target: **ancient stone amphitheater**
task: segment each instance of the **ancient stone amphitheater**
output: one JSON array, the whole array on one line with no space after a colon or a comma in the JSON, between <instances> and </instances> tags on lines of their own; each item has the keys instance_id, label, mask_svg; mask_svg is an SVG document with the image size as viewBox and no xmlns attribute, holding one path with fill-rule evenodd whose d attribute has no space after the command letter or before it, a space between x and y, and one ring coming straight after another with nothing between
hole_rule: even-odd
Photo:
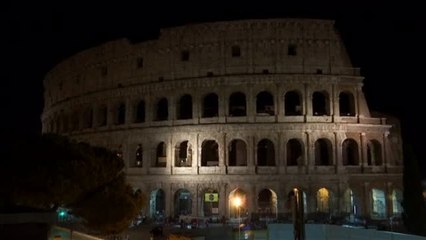
<instances>
[{"instance_id":1,"label":"ancient stone amphitheater","mask_svg":"<svg viewBox=\"0 0 426 240\"><path fill-rule=\"evenodd\" d=\"M375 219L384 219L401 213L402 169L402 143L398 120L384 115L371 113L362 90L363 80L359 69L353 67L342 40L332 21L307 19L266 19L205 23L162 29L157 39L135 43L125 39L114 41L80 52L60 63L49 72L45 79L45 107L42 115L43 133L54 132L96 145L111 148L124 159L129 183L146 193L148 201L143 213L156 220L166 217L182 216L235 219L238 215L245 219L258 220L286 219L290 213L289 197L295 188L303 191L306 217L313 220L336 217L357 216ZM240 207L233 204L236 198L242 199Z\"/></svg>"}]
</instances>

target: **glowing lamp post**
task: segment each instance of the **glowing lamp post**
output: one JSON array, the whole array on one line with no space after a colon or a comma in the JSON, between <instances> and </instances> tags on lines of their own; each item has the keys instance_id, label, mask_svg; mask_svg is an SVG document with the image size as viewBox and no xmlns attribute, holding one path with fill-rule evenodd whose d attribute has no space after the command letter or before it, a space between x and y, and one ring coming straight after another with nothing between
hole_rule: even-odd
<instances>
[{"instance_id":1,"label":"glowing lamp post","mask_svg":"<svg viewBox=\"0 0 426 240\"><path fill-rule=\"evenodd\" d=\"M234 200L234 204L237 209L238 217L238 239L240 239L240 207L242 203L241 198L239 197L235 197Z\"/></svg>"}]
</instances>

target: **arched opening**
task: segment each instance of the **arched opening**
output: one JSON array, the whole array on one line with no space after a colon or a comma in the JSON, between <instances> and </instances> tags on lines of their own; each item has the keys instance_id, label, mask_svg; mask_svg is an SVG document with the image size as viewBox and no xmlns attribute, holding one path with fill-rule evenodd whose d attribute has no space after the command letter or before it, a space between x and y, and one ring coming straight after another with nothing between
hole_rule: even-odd
<instances>
[{"instance_id":1,"label":"arched opening","mask_svg":"<svg viewBox=\"0 0 426 240\"><path fill-rule=\"evenodd\" d=\"M341 92L339 95L339 108L340 116L355 116L355 102L353 94L350 92Z\"/></svg>"},{"instance_id":2,"label":"arched opening","mask_svg":"<svg viewBox=\"0 0 426 240\"><path fill-rule=\"evenodd\" d=\"M316 196L317 204L317 212L322 213L329 213L330 211L330 193L328 189L324 188L320 188L317 192Z\"/></svg>"},{"instance_id":3,"label":"arched opening","mask_svg":"<svg viewBox=\"0 0 426 240\"><path fill-rule=\"evenodd\" d=\"M202 206L203 211L203 215L206 217L211 217L220 215L219 214L219 196L220 198L218 191L213 189L208 189L204 191L203 199L202 203L203 207Z\"/></svg>"},{"instance_id":4,"label":"arched opening","mask_svg":"<svg viewBox=\"0 0 426 240\"><path fill-rule=\"evenodd\" d=\"M203 102L202 116L203 118L216 117L218 116L218 96L214 93L210 93L204 97Z\"/></svg>"},{"instance_id":5,"label":"arched opening","mask_svg":"<svg viewBox=\"0 0 426 240\"><path fill-rule=\"evenodd\" d=\"M248 201L247 194L242 189L238 188L230 192L228 200L229 211L229 218L239 218L243 219L247 217L248 215ZM240 204L236 205L237 201Z\"/></svg>"},{"instance_id":6,"label":"arched opening","mask_svg":"<svg viewBox=\"0 0 426 240\"><path fill-rule=\"evenodd\" d=\"M356 210L357 211L354 204L354 196L353 191L349 188L345 190L343 197L343 207L342 211L347 214L356 214Z\"/></svg>"},{"instance_id":7,"label":"arched opening","mask_svg":"<svg viewBox=\"0 0 426 240\"><path fill-rule=\"evenodd\" d=\"M162 142L157 145L156 154L156 159L154 168L155 167L166 167L167 151L166 144L163 142Z\"/></svg>"},{"instance_id":8,"label":"arched opening","mask_svg":"<svg viewBox=\"0 0 426 240\"><path fill-rule=\"evenodd\" d=\"M261 91L263 92L258 93L256 97L256 113L259 115L274 115L274 102L272 94L266 91Z\"/></svg>"},{"instance_id":9,"label":"arched opening","mask_svg":"<svg viewBox=\"0 0 426 240\"><path fill-rule=\"evenodd\" d=\"M229 145L229 163L228 161L229 166L247 166L247 150L246 143L241 140L237 139L232 141Z\"/></svg>"},{"instance_id":10,"label":"arched opening","mask_svg":"<svg viewBox=\"0 0 426 240\"><path fill-rule=\"evenodd\" d=\"M359 160L358 145L356 141L352 139L346 139L343 143L342 145L343 165L347 165L356 166L359 164Z\"/></svg>"},{"instance_id":11,"label":"arched opening","mask_svg":"<svg viewBox=\"0 0 426 240\"><path fill-rule=\"evenodd\" d=\"M84 111L83 116L83 121L82 128L85 129L92 128L93 126L93 110L92 108L88 108Z\"/></svg>"},{"instance_id":12,"label":"arched opening","mask_svg":"<svg viewBox=\"0 0 426 240\"><path fill-rule=\"evenodd\" d=\"M100 107L99 107L97 116L97 120L98 126L106 126L107 122L107 108L106 106L102 106Z\"/></svg>"},{"instance_id":13,"label":"arched opening","mask_svg":"<svg viewBox=\"0 0 426 240\"><path fill-rule=\"evenodd\" d=\"M168 120L168 101L166 98L162 98L157 102L156 113L155 117L156 116L155 120L158 121L163 121Z\"/></svg>"},{"instance_id":14,"label":"arched opening","mask_svg":"<svg viewBox=\"0 0 426 240\"><path fill-rule=\"evenodd\" d=\"M145 122L145 103L143 100L139 102L137 106L136 111L135 123L140 123Z\"/></svg>"},{"instance_id":15,"label":"arched opening","mask_svg":"<svg viewBox=\"0 0 426 240\"><path fill-rule=\"evenodd\" d=\"M295 196L297 191L298 193L303 192L303 211L305 215L308 213L307 202L307 197L306 192L298 188L295 188L289 192L287 196L288 196L287 208L292 210L293 211L292 207L294 207L291 205L295 203L291 201L295 201L295 199L293 199Z\"/></svg>"},{"instance_id":16,"label":"arched opening","mask_svg":"<svg viewBox=\"0 0 426 240\"><path fill-rule=\"evenodd\" d=\"M286 116L295 116L302 115L302 105L301 96L298 92L294 91L290 91L286 93L284 99L285 107L284 112Z\"/></svg>"},{"instance_id":17,"label":"arched opening","mask_svg":"<svg viewBox=\"0 0 426 240\"><path fill-rule=\"evenodd\" d=\"M270 140L266 139L262 139L257 145L257 165L260 166L275 166L275 154L274 145Z\"/></svg>"},{"instance_id":18,"label":"arched opening","mask_svg":"<svg viewBox=\"0 0 426 240\"><path fill-rule=\"evenodd\" d=\"M367 143L367 161L368 165L372 165L381 166L383 162L382 159L382 155L381 144L376 140L372 140Z\"/></svg>"},{"instance_id":19,"label":"arched opening","mask_svg":"<svg viewBox=\"0 0 426 240\"><path fill-rule=\"evenodd\" d=\"M218 166L219 164L218 145L215 140L205 140L202 144L201 164L201 166Z\"/></svg>"},{"instance_id":20,"label":"arched opening","mask_svg":"<svg viewBox=\"0 0 426 240\"><path fill-rule=\"evenodd\" d=\"M271 219L276 219L277 217L277 196L275 192L269 189L264 189L259 192L258 197L258 213L260 220L265 220L267 221Z\"/></svg>"},{"instance_id":21,"label":"arched opening","mask_svg":"<svg viewBox=\"0 0 426 240\"><path fill-rule=\"evenodd\" d=\"M401 204L403 199L403 195L401 190L397 189L394 189L392 192L392 205L393 215L400 216L403 211L402 205Z\"/></svg>"},{"instance_id":22,"label":"arched opening","mask_svg":"<svg viewBox=\"0 0 426 240\"><path fill-rule=\"evenodd\" d=\"M315 165L318 166L328 166L332 165L332 147L331 143L328 139L322 138L323 139L318 139L315 143Z\"/></svg>"},{"instance_id":23,"label":"arched opening","mask_svg":"<svg viewBox=\"0 0 426 240\"><path fill-rule=\"evenodd\" d=\"M117 108L115 123L117 125L121 125L125 123L126 108L124 103L120 103Z\"/></svg>"},{"instance_id":24,"label":"arched opening","mask_svg":"<svg viewBox=\"0 0 426 240\"><path fill-rule=\"evenodd\" d=\"M330 115L329 100L328 94L325 92L314 92L312 98L313 115L318 116Z\"/></svg>"},{"instance_id":25,"label":"arched opening","mask_svg":"<svg viewBox=\"0 0 426 240\"><path fill-rule=\"evenodd\" d=\"M71 124L70 129L71 131L75 131L79 129L79 115L77 111L76 111L72 113L70 117L71 117Z\"/></svg>"},{"instance_id":26,"label":"arched opening","mask_svg":"<svg viewBox=\"0 0 426 240\"><path fill-rule=\"evenodd\" d=\"M374 188L371 190L372 196L372 210L371 217L375 219L382 219L386 218L386 206L385 193L383 190Z\"/></svg>"},{"instance_id":27,"label":"arched opening","mask_svg":"<svg viewBox=\"0 0 426 240\"><path fill-rule=\"evenodd\" d=\"M188 190L184 189L179 189L175 194L174 201L175 199L175 216L177 217L181 215L191 215L192 213L192 201L191 194Z\"/></svg>"},{"instance_id":28,"label":"arched opening","mask_svg":"<svg viewBox=\"0 0 426 240\"><path fill-rule=\"evenodd\" d=\"M182 96L179 101L178 103L177 110L177 119L191 119L192 117L192 99L191 95L185 94L187 95Z\"/></svg>"},{"instance_id":29,"label":"arched opening","mask_svg":"<svg viewBox=\"0 0 426 240\"><path fill-rule=\"evenodd\" d=\"M232 93L229 99L229 116L246 116L246 95L240 92L235 92L237 93Z\"/></svg>"},{"instance_id":30,"label":"arched opening","mask_svg":"<svg viewBox=\"0 0 426 240\"><path fill-rule=\"evenodd\" d=\"M287 142L286 146L287 156L287 166L300 166L304 165L303 160L303 153L302 144L300 140L296 139L291 139Z\"/></svg>"},{"instance_id":31,"label":"arched opening","mask_svg":"<svg viewBox=\"0 0 426 240\"><path fill-rule=\"evenodd\" d=\"M192 155L192 151L188 142L189 141L182 141L176 148L176 152L175 156L176 156L175 162L175 166L178 167L190 167L192 163L191 162Z\"/></svg>"},{"instance_id":32,"label":"arched opening","mask_svg":"<svg viewBox=\"0 0 426 240\"><path fill-rule=\"evenodd\" d=\"M161 222L165 219L165 194L163 190L162 189L158 189L153 191L152 191L150 195L150 203L149 201L150 209L150 217L156 221Z\"/></svg>"}]
</instances>

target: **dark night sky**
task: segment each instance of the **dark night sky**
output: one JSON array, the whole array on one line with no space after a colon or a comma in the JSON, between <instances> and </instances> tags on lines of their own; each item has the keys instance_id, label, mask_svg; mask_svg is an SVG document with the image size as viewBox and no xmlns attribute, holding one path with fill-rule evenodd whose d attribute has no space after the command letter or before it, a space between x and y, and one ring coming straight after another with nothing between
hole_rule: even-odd
<instances>
[{"instance_id":1,"label":"dark night sky","mask_svg":"<svg viewBox=\"0 0 426 240\"><path fill-rule=\"evenodd\" d=\"M160 28L177 26L189 23L224 20L260 18L300 17L334 19L337 27L340 31L355 67L361 67L364 78L364 92L371 109L395 115L401 119L404 142L413 145L418 158L424 160L426 155L422 150L422 139L426 132L422 119L426 109L423 88L425 56L424 47L420 44L425 42L425 29L426 17L421 7L414 5L392 5L391 1L372 1L368 4L362 1L342 1L346 5L338 6L322 3L311 4L307 3L291 4L271 4L265 1L245 5L206 1L201 1L196 6L179 2L179 4L160 3L155 5L133 4L69 4L59 3L52 5L35 3L27 4L20 3L6 4L0 8L1 46L1 55L4 69L0 78L2 82L0 94L3 107L1 117L3 122L0 134L39 133L41 129L40 118L43 106L42 81L48 70L64 59L80 51L108 41L126 37L134 41L139 41L155 38ZM426 159L422 168L426 178Z\"/></svg>"}]
</instances>

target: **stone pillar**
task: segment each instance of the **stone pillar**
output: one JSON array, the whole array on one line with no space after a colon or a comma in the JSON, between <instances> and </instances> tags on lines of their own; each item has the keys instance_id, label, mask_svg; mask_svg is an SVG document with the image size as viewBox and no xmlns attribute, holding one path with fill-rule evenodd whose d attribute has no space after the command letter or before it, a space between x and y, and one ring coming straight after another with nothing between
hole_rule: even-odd
<instances>
[{"instance_id":1,"label":"stone pillar","mask_svg":"<svg viewBox=\"0 0 426 240\"><path fill-rule=\"evenodd\" d=\"M220 184L219 187L219 217L224 216L228 217L229 215L229 213L227 209L227 200L229 196L228 197L227 190L227 184Z\"/></svg>"},{"instance_id":2,"label":"stone pillar","mask_svg":"<svg viewBox=\"0 0 426 240\"><path fill-rule=\"evenodd\" d=\"M371 198L370 193L371 195L370 186L369 182L364 182L363 195L363 211L362 215L367 216L365 217L370 217L371 207Z\"/></svg>"},{"instance_id":3,"label":"stone pillar","mask_svg":"<svg viewBox=\"0 0 426 240\"><path fill-rule=\"evenodd\" d=\"M360 140L361 144L360 148L361 158L361 166L363 172L365 168L366 167L368 166L368 160L367 151L368 151L366 135L363 131L361 134L360 132Z\"/></svg>"},{"instance_id":4,"label":"stone pillar","mask_svg":"<svg viewBox=\"0 0 426 240\"><path fill-rule=\"evenodd\" d=\"M383 142L382 146L383 158L383 165L386 173L387 171L388 173L388 168L389 168L391 164L390 161L390 156L388 154L388 139L389 131L386 131L383 135Z\"/></svg>"},{"instance_id":5,"label":"stone pillar","mask_svg":"<svg viewBox=\"0 0 426 240\"><path fill-rule=\"evenodd\" d=\"M340 134L336 132L334 132L334 154L334 163L336 170L337 173L344 171L344 167L342 161L342 146L341 144L342 140Z\"/></svg>"},{"instance_id":6,"label":"stone pillar","mask_svg":"<svg viewBox=\"0 0 426 240\"><path fill-rule=\"evenodd\" d=\"M310 87L306 84L304 84L305 89L304 98L304 115L312 116L313 115L312 104L312 93Z\"/></svg>"},{"instance_id":7,"label":"stone pillar","mask_svg":"<svg viewBox=\"0 0 426 240\"><path fill-rule=\"evenodd\" d=\"M174 206L174 192L173 185L169 183L164 187L165 197L165 216L173 216L174 214L174 210L173 212Z\"/></svg>"},{"instance_id":8,"label":"stone pillar","mask_svg":"<svg viewBox=\"0 0 426 240\"><path fill-rule=\"evenodd\" d=\"M308 132L305 132L307 141L306 140L307 145L306 147L307 165L307 172L309 173L314 172L315 164L315 153L314 144L312 141L312 135L310 131L306 131Z\"/></svg>"}]
</instances>

